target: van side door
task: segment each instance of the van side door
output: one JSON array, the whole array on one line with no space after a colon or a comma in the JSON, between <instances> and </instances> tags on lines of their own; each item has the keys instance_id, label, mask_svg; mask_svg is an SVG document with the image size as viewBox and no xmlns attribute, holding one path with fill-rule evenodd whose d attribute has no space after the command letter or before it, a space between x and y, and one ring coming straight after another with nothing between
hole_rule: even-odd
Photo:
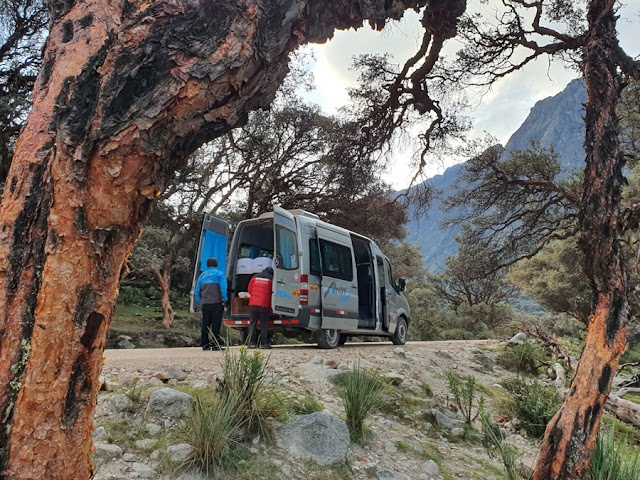
<instances>
[{"instance_id":1,"label":"van side door","mask_svg":"<svg viewBox=\"0 0 640 480\"><path fill-rule=\"evenodd\" d=\"M385 267L387 311L389 318L389 327L388 331L391 333L395 332L398 316L397 314L398 310L398 288L393 276L393 274L389 260L385 257L384 262Z\"/></svg>"},{"instance_id":2,"label":"van side door","mask_svg":"<svg viewBox=\"0 0 640 480\"><path fill-rule=\"evenodd\" d=\"M207 268L207 260L212 257L217 259L218 263L218 269L224 273L228 279L227 264L227 250L229 231L229 224L224 220L205 214L203 221L194 270L191 292L190 293L190 313L201 311L201 304L195 299L195 288L199 277Z\"/></svg>"},{"instance_id":3,"label":"van side door","mask_svg":"<svg viewBox=\"0 0 640 480\"><path fill-rule=\"evenodd\" d=\"M297 228L294 217L291 213L275 205L273 210L274 216L274 271L272 304L274 313L289 316L298 316L300 300L300 261Z\"/></svg>"},{"instance_id":4,"label":"van side door","mask_svg":"<svg viewBox=\"0 0 640 480\"><path fill-rule=\"evenodd\" d=\"M322 303L322 321L321 328L326 329L357 330L359 320L357 278L355 274L355 262L350 238L322 232L322 228L318 228L318 237L322 269L322 281L321 285Z\"/></svg>"}]
</instances>

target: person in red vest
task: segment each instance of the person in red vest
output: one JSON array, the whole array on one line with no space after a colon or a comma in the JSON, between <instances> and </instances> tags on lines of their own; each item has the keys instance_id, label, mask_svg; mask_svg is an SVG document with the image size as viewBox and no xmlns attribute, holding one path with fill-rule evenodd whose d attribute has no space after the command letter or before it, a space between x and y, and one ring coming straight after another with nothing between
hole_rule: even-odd
<instances>
[{"instance_id":1,"label":"person in red vest","mask_svg":"<svg viewBox=\"0 0 640 480\"><path fill-rule=\"evenodd\" d=\"M251 280L248 288L250 312L250 337L251 347L255 347L260 342L262 348L271 348L268 337L268 322L270 317L271 311L272 283L273 279L273 269L269 267L254 275ZM260 333L259 338L257 333L258 325L260 325Z\"/></svg>"}]
</instances>

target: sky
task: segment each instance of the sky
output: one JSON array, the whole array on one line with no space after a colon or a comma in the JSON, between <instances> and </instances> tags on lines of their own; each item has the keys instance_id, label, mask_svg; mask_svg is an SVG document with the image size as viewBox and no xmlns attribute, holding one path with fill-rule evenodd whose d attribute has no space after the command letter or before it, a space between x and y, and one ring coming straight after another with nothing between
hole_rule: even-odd
<instances>
[{"instance_id":1,"label":"sky","mask_svg":"<svg viewBox=\"0 0 640 480\"><path fill-rule=\"evenodd\" d=\"M328 43L308 47L316 58L310 61L309 67L314 75L316 87L314 91L303 94L307 99L318 104L328 113L334 113L348 101L347 89L356 85L356 73L350 69L352 58L363 53L389 53L397 63L401 63L415 53L421 39L421 28L418 15L409 11L401 22L392 22L381 32L375 32L367 26L355 31L338 31ZM560 92L578 73L567 68L558 61L550 63L545 57L530 64L520 71L503 78L489 89L473 92L469 97L471 109L468 113L474 121L469 137L481 137L487 132L504 144L523 122L536 102ZM640 0L629 0L620 6L618 28L622 47L632 56L640 55ZM413 170L410 166L411 151L397 151L391 161L387 179L397 190L406 187ZM461 160L450 158L446 158L428 167L427 176L442 173L443 169ZM486 13L491 7L492 0L488 3L471 0L468 7ZM452 39L446 46L444 54L451 57L461 45Z\"/></svg>"}]
</instances>

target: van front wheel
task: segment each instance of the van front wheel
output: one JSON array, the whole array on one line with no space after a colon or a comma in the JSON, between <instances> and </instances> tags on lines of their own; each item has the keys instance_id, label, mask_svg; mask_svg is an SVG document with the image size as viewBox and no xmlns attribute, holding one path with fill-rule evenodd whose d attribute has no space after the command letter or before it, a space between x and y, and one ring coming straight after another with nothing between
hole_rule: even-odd
<instances>
[{"instance_id":1,"label":"van front wheel","mask_svg":"<svg viewBox=\"0 0 640 480\"><path fill-rule=\"evenodd\" d=\"M318 333L318 344L319 348L324 349L332 349L336 348L339 344L340 340L340 332L335 329L321 329Z\"/></svg>"},{"instance_id":2,"label":"van front wheel","mask_svg":"<svg viewBox=\"0 0 640 480\"><path fill-rule=\"evenodd\" d=\"M395 332L394 333L392 339L393 344L398 345L403 345L406 343L408 334L408 328L406 320L404 317L399 317L398 320Z\"/></svg>"}]
</instances>

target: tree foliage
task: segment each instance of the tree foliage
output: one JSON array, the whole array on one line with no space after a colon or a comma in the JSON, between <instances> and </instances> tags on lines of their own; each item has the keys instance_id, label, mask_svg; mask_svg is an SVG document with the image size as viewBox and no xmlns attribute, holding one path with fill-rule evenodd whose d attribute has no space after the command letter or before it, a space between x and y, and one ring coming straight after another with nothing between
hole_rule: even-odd
<instances>
[{"instance_id":1,"label":"tree foliage","mask_svg":"<svg viewBox=\"0 0 640 480\"><path fill-rule=\"evenodd\" d=\"M4 0L0 5L0 185L4 184L9 168L16 140L31 106L31 93L35 79L41 64L41 47L46 34L45 29L48 22L48 3L42 0Z\"/></svg>"}]
</instances>

